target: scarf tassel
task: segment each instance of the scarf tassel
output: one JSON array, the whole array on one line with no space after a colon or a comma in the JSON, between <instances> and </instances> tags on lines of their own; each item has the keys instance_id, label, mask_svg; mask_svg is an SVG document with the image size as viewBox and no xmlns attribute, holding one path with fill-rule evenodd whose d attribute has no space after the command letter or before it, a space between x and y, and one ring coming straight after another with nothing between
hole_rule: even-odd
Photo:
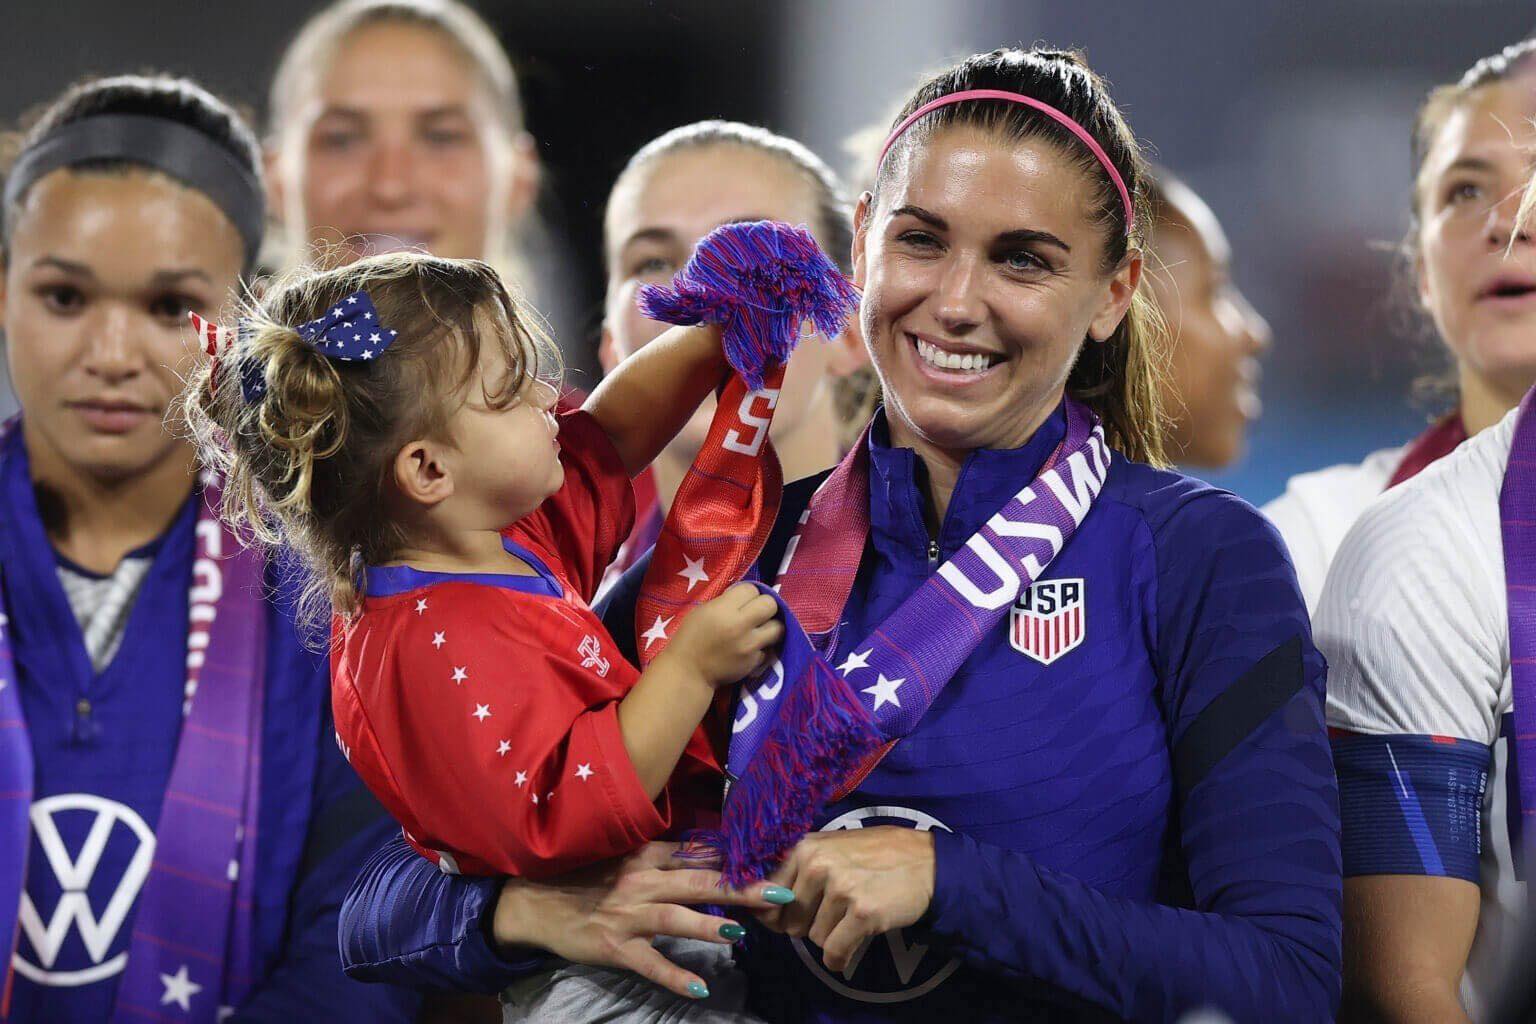
<instances>
[{"instance_id":1,"label":"scarf tassel","mask_svg":"<svg viewBox=\"0 0 1536 1024\"><path fill-rule=\"evenodd\" d=\"M727 360L753 390L762 388L765 368L785 361L798 343L803 323L808 320L829 340L842 333L858 301L857 289L828 258L806 228L764 221L723 225L701 240L690 261L667 288L644 285L637 295L638 308L649 318L668 323L688 325L707 323L722 325L722 347Z\"/></svg>"},{"instance_id":2,"label":"scarf tassel","mask_svg":"<svg viewBox=\"0 0 1536 1024\"><path fill-rule=\"evenodd\" d=\"M775 721L754 756L728 790L721 830L695 836L700 854L719 855L724 884L735 888L761 880L775 869L785 854L815 827L815 817L834 796L844 781L882 745L884 739L850 688L818 659L808 668L808 677L788 684Z\"/></svg>"}]
</instances>

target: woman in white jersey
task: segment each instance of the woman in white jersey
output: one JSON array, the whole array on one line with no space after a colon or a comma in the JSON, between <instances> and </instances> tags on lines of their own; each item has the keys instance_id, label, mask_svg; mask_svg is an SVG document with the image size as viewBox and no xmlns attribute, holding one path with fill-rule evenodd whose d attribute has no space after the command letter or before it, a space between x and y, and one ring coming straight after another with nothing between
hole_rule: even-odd
<instances>
[{"instance_id":1,"label":"woman in white jersey","mask_svg":"<svg viewBox=\"0 0 1536 1024\"><path fill-rule=\"evenodd\" d=\"M1527 232L1515 230L1515 206L1529 173L1530 146L1536 139L1531 126L1536 110L1536 40L1527 40L1477 62L1456 82L1433 89L1418 113L1413 134L1415 173L1411 228L1407 237L1417 297L1449 351L1454 364L1456 407L1410 443L1372 453L1360 464L1347 464L1293 477L1284 494L1264 508L1288 544L1309 609L1315 609L1330 562L1351 525L1375 497L1456 448L1462 441L1499 421L1536 380L1536 275L1517 262L1503 263L1489 257L1510 248L1516 256L1531 250Z\"/></svg>"},{"instance_id":2,"label":"woman in white jersey","mask_svg":"<svg viewBox=\"0 0 1536 1024\"><path fill-rule=\"evenodd\" d=\"M1345 995L1341 1018L1402 1022L1516 1018L1491 1017L1501 975L1523 974L1521 924L1531 914L1526 878L1532 862L1522 827L1536 809L1536 541L1536 395L1529 394L1494 424L1371 505L1342 539L1313 620L1316 642L1329 661L1328 716L1340 789L1345 908ZM1526 186L1505 249L1483 252L1464 274L1521 281L1536 273L1536 258L1526 238L1536 212L1535 179ZM1494 195L1502 209L1514 203L1503 190Z\"/></svg>"}]
</instances>

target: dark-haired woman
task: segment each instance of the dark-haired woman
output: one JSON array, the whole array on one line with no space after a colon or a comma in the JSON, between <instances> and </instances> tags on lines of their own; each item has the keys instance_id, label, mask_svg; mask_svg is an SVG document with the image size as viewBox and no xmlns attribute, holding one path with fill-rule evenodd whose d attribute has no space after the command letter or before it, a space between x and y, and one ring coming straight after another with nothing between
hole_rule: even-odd
<instances>
[{"instance_id":1,"label":"dark-haired woman","mask_svg":"<svg viewBox=\"0 0 1536 1024\"><path fill-rule=\"evenodd\" d=\"M1309 609L1316 609L1330 564L1354 521L1384 490L1405 481L1504 417L1536 381L1536 262L1530 229L1515 229L1515 209L1528 178L1536 98L1536 40L1526 40L1475 63L1458 81L1433 88L1418 112L1412 135L1414 186L1407 243L1416 299L1444 344L1452 361L1453 408L1409 443L1373 452L1362 461L1301 474L1289 480L1285 493L1263 508L1286 540Z\"/></svg>"},{"instance_id":2,"label":"dark-haired woman","mask_svg":"<svg viewBox=\"0 0 1536 1024\"><path fill-rule=\"evenodd\" d=\"M1169 328L1168 374L1163 383L1163 407L1169 418L1168 455L1175 463L1186 467L1215 469L1230 465L1243 454L1249 425L1259 416L1258 356L1270 346L1270 327L1231 280L1232 253L1226 235L1212 210L1187 184L1162 168L1147 182L1150 202L1149 245L1154 257L1147 281Z\"/></svg>"},{"instance_id":3,"label":"dark-haired woman","mask_svg":"<svg viewBox=\"0 0 1536 1024\"><path fill-rule=\"evenodd\" d=\"M808 570L857 565L857 572L819 574L818 597L846 578L847 598L828 613L838 638L827 659L895 745L816 818L815 826L767 880L795 892L787 907L761 912L741 954L755 1011L774 1021L1173 1019L1211 1005L1242 1021L1329 1020L1339 998L1340 884L1336 793L1322 719L1323 669L1281 540L1255 511L1231 495L1164 470L1141 279L1143 166L1135 141L1098 77L1071 53L1005 50L971 58L929 81L907 102L856 219L854 277L862 286L861 326L886 398L867 438L834 475L787 487L775 535L759 562L795 609ZM655 856L641 855L607 873L546 887L508 884L495 900L395 864L364 872L344 914L344 938L359 975L488 984L496 976L459 953L477 947L422 919L421 902L440 906L434 922L474 909L500 942L612 963L632 937L667 929ZM956 671L934 676L923 657L902 673L871 667L906 638L882 635L909 593L938 585L952 602L922 628L940 637L978 636ZM638 566L616 590L608 626L633 633ZM1047 491L1073 510L1071 538L1033 513ZM1106 468L1086 455L1096 422L1113 451ZM969 634L958 617L985 613L989 627ZM671 987L689 976L641 964ZM1080 488L1050 476L1062 465Z\"/></svg>"},{"instance_id":4,"label":"dark-haired woman","mask_svg":"<svg viewBox=\"0 0 1536 1024\"><path fill-rule=\"evenodd\" d=\"M30 1022L409 1019L417 999L397 989L360 987L342 976L335 948L336 911L361 851L377 844L389 827L336 751L329 722L325 664L298 636L282 575L219 528L205 500L218 482L199 478L191 446L164 417L190 359L186 312L216 312L253 264L264 220L258 151L249 130L226 105L184 79L131 76L92 81L67 91L25 134L4 191L4 283L0 303L9 367L22 411L0 442L0 574L4 574L0 669L0 934L14 937L1 1019Z\"/></svg>"}]
</instances>

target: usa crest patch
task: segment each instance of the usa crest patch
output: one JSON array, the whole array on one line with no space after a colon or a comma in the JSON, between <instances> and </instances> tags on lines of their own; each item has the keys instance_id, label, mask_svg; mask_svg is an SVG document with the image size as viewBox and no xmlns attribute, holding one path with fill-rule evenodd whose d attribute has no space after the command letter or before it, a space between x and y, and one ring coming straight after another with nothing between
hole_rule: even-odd
<instances>
[{"instance_id":1,"label":"usa crest patch","mask_svg":"<svg viewBox=\"0 0 1536 1024\"><path fill-rule=\"evenodd\" d=\"M1021 653L1044 665L1049 665L1081 644L1086 632L1085 584L1082 578L1039 581L1024 589L1017 598L1011 611L1009 628L1011 645Z\"/></svg>"}]
</instances>

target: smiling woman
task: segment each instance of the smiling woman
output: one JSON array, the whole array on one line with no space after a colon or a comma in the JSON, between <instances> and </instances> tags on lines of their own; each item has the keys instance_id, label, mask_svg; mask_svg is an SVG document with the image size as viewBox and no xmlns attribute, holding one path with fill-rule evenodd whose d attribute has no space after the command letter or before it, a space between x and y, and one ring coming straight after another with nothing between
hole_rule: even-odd
<instances>
[{"instance_id":1,"label":"smiling woman","mask_svg":"<svg viewBox=\"0 0 1536 1024\"><path fill-rule=\"evenodd\" d=\"M219 309L255 259L264 215L255 138L231 109L191 82L163 77L126 76L86 82L58 98L22 137L6 178L0 320L22 416L0 430L0 665L15 664L14 687L0 679L0 904L9 1021L103 1021L151 1015L174 1001L190 1021L210 1022L231 1005L248 1021L335 1018L362 1011L371 1019L404 1020L416 1001L398 990L357 988L339 977L334 949L335 901L358 843L377 843L381 825L329 741L325 664L299 642L287 582L204 513L218 482L200 477L192 446L178 432L171 402L200 355L185 326L188 311Z\"/></svg>"},{"instance_id":2,"label":"smiling woman","mask_svg":"<svg viewBox=\"0 0 1536 1024\"><path fill-rule=\"evenodd\" d=\"M292 266L321 253L343 260L403 248L452 258L478 258L494 264L510 282L525 280L516 235L538 189L539 169L532 139L524 129L522 107L511 63L490 29L471 9L453 0L342 0L321 10L302 27L284 54L272 84L267 158L274 208L289 246L281 261Z\"/></svg>"}]
</instances>

